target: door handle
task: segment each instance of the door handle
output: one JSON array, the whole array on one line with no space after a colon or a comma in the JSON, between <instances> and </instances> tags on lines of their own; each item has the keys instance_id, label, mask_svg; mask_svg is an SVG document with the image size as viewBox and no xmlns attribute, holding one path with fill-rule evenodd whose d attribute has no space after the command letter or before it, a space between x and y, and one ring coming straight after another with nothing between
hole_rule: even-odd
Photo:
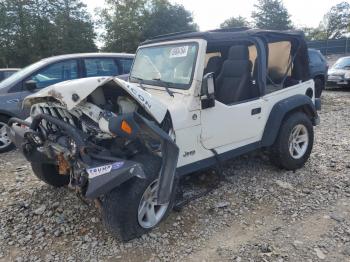
<instances>
[{"instance_id":1,"label":"door handle","mask_svg":"<svg viewBox=\"0 0 350 262\"><path fill-rule=\"evenodd\" d=\"M256 108L252 109L251 114L252 115L260 114L261 112L261 108L259 107L260 108Z\"/></svg>"}]
</instances>

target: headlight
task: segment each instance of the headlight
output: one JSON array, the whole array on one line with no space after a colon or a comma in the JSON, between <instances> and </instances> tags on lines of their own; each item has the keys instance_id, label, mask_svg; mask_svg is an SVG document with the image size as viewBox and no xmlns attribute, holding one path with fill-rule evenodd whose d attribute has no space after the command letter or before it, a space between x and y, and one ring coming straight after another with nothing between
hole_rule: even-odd
<instances>
[{"instance_id":1,"label":"headlight","mask_svg":"<svg viewBox=\"0 0 350 262\"><path fill-rule=\"evenodd\" d=\"M350 79L350 72L346 72L344 76L346 79Z\"/></svg>"}]
</instances>

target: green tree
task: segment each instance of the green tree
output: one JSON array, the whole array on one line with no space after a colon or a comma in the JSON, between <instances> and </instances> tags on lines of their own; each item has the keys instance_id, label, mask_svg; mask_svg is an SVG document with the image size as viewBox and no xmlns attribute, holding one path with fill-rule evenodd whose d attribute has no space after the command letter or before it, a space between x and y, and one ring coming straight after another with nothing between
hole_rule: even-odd
<instances>
[{"instance_id":1,"label":"green tree","mask_svg":"<svg viewBox=\"0 0 350 262\"><path fill-rule=\"evenodd\" d=\"M346 2L342 2L334 6L324 15L323 19L318 27L314 28L309 27L301 28L304 32L307 39L310 40L320 40L335 39L343 37L347 32L350 32L350 4Z\"/></svg>"},{"instance_id":2,"label":"green tree","mask_svg":"<svg viewBox=\"0 0 350 262\"><path fill-rule=\"evenodd\" d=\"M175 4L171 4L166 0L152 0L149 4L146 9L145 18L145 26L143 30L143 38L147 39L148 38L158 35L166 34L183 31L193 31L197 29L197 26L193 23L193 19L192 14L188 11L181 5Z\"/></svg>"},{"instance_id":3,"label":"green tree","mask_svg":"<svg viewBox=\"0 0 350 262\"><path fill-rule=\"evenodd\" d=\"M28 4L23 1L19 0L6 0L1 3L1 7L2 18L0 21L0 26L1 30L0 37L0 54L2 63L2 66L11 66L17 63L21 65L30 62L31 59L30 44L31 18Z\"/></svg>"},{"instance_id":4,"label":"green tree","mask_svg":"<svg viewBox=\"0 0 350 262\"><path fill-rule=\"evenodd\" d=\"M242 17L243 16L239 16L237 17L232 17L226 20L222 23L220 24L220 28L226 28L243 27L249 27L249 23L246 18Z\"/></svg>"},{"instance_id":5,"label":"green tree","mask_svg":"<svg viewBox=\"0 0 350 262\"><path fill-rule=\"evenodd\" d=\"M4 0L0 2L0 12L1 16L0 21L0 67L13 66L17 66L21 67L34 62L42 58L54 55L66 53L96 51L94 26L84 4L79 0Z\"/></svg>"},{"instance_id":6,"label":"green tree","mask_svg":"<svg viewBox=\"0 0 350 262\"><path fill-rule=\"evenodd\" d=\"M54 23L57 29L56 36L58 41L57 44L58 49L57 52L62 53L70 53L79 52L96 51L97 49L94 40L96 36L93 25L90 15L86 12L86 5L78 0L62 0L58 1L56 0L56 8L55 12Z\"/></svg>"},{"instance_id":7,"label":"green tree","mask_svg":"<svg viewBox=\"0 0 350 262\"><path fill-rule=\"evenodd\" d=\"M304 27L299 29L304 32L305 36L305 37L308 41L317 40L322 40L326 39L326 34L324 30L322 28L318 27L314 28L310 27Z\"/></svg>"},{"instance_id":8,"label":"green tree","mask_svg":"<svg viewBox=\"0 0 350 262\"><path fill-rule=\"evenodd\" d=\"M350 22L350 4L347 2L342 2L332 7L325 15L320 25L320 29L324 31L326 39L336 39L341 37L347 32L349 32Z\"/></svg>"},{"instance_id":9,"label":"green tree","mask_svg":"<svg viewBox=\"0 0 350 262\"><path fill-rule=\"evenodd\" d=\"M172 4L167 0L106 0L107 7L99 12L101 18L100 23L103 27L105 32L102 36L104 43L104 50L109 51L134 52L139 44L141 42L156 35L172 33L182 31L192 31L198 28L193 22L192 14L186 10L182 5Z\"/></svg>"},{"instance_id":10,"label":"green tree","mask_svg":"<svg viewBox=\"0 0 350 262\"><path fill-rule=\"evenodd\" d=\"M145 11L145 0L106 0L106 7L100 11L100 15L101 19L99 24L103 26L105 32L102 36L105 51L113 51L134 52L142 37L142 31L144 27L143 19Z\"/></svg>"},{"instance_id":11,"label":"green tree","mask_svg":"<svg viewBox=\"0 0 350 262\"><path fill-rule=\"evenodd\" d=\"M274 30L287 30L292 28L292 25L288 11L284 6L281 0L258 0L258 4L254 5L257 11L253 11L252 16L254 20L256 28Z\"/></svg>"}]
</instances>

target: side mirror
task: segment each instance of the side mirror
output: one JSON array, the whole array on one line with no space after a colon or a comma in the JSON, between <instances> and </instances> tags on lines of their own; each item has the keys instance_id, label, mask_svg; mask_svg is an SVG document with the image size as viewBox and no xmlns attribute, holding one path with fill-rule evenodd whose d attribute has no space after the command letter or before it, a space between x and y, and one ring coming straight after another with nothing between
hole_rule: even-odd
<instances>
[{"instance_id":1,"label":"side mirror","mask_svg":"<svg viewBox=\"0 0 350 262\"><path fill-rule=\"evenodd\" d=\"M37 88L37 84L36 81L32 80L29 80L24 83L24 87L29 91L31 92L35 90Z\"/></svg>"},{"instance_id":2,"label":"side mirror","mask_svg":"<svg viewBox=\"0 0 350 262\"><path fill-rule=\"evenodd\" d=\"M202 105L202 109L213 107L215 106L215 98L214 79L214 74L215 73L212 72L208 73L203 77L201 94L202 98L201 101Z\"/></svg>"}]
</instances>

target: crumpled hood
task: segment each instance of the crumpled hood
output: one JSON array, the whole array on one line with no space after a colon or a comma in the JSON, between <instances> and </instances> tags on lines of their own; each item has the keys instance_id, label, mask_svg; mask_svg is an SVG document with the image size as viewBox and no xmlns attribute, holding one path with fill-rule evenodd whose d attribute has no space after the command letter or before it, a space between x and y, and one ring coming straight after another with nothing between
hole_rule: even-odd
<instances>
[{"instance_id":1,"label":"crumpled hood","mask_svg":"<svg viewBox=\"0 0 350 262\"><path fill-rule=\"evenodd\" d=\"M130 83L115 77L94 77L90 78L85 78L67 81L56 84L43 89L36 93L26 97L23 102L24 107L30 106L40 101L45 98L53 98L57 100L69 110L71 110L79 104L85 99L94 91L99 87L111 81L114 81L118 87L122 88L127 92L152 116L156 119L158 123L162 122L167 112L167 107L158 100L158 99L148 92L139 87L138 83Z\"/></svg>"}]
</instances>

